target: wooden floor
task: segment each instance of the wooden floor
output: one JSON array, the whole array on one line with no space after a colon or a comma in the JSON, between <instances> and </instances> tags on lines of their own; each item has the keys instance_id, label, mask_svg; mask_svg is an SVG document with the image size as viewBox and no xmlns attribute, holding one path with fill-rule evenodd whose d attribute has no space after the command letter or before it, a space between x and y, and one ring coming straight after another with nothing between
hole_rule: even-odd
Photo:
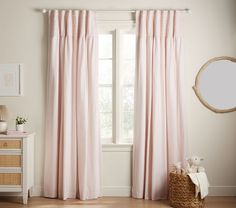
<instances>
[{"instance_id":1,"label":"wooden floor","mask_svg":"<svg viewBox=\"0 0 236 208\"><path fill-rule=\"evenodd\" d=\"M0 197L0 208L19 208L23 207L40 208L77 208L75 207L84 208L141 208L155 208L153 207L162 208L166 208L171 207L168 205L168 201L159 201L139 200L130 198L108 197L103 197L96 200L83 201L77 200L67 200L65 201L53 199L49 199L37 197L33 197L29 199L28 205L21 205L21 198L17 197L10 197L8 198L4 197ZM208 197L206 200L206 208L236 208L236 197Z\"/></svg>"}]
</instances>

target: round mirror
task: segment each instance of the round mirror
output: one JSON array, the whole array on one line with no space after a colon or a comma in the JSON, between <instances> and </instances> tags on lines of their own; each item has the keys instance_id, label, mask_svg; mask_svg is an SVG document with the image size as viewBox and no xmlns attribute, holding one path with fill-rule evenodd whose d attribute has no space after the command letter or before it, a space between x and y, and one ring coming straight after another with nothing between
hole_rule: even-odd
<instances>
[{"instance_id":1,"label":"round mirror","mask_svg":"<svg viewBox=\"0 0 236 208\"><path fill-rule=\"evenodd\" d=\"M196 77L195 84L193 87L194 90L201 103L209 109L217 113L224 113L229 112L236 111L236 58L226 57L218 57L210 60L202 66L198 73Z\"/></svg>"}]
</instances>

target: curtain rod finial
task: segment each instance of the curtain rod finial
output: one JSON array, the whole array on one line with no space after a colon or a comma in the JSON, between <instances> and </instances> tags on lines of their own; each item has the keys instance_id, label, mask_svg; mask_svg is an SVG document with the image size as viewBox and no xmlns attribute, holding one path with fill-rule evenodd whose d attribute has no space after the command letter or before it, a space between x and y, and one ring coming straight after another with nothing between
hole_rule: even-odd
<instances>
[{"instance_id":1,"label":"curtain rod finial","mask_svg":"<svg viewBox=\"0 0 236 208\"><path fill-rule=\"evenodd\" d=\"M47 11L47 9L42 9L42 13L46 13Z\"/></svg>"}]
</instances>

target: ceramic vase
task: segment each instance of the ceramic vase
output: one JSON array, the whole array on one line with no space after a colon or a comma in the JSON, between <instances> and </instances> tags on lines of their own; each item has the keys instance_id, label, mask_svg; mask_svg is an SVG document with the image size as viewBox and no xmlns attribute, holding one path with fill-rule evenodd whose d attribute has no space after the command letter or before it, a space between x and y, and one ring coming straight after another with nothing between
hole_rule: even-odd
<instances>
[{"instance_id":1,"label":"ceramic vase","mask_svg":"<svg viewBox=\"0 0 236 208\"><path fill-rule=\"evenodd\" d=\"M20 124L16 125L16 131L23 132L24 130L24 124Z\"/></svg>"}]
</instances>

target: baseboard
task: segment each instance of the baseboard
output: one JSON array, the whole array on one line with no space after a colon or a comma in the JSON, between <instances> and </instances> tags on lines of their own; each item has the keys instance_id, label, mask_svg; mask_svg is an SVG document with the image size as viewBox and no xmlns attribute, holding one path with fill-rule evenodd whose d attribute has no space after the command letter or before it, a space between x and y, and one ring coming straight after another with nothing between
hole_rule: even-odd
<instances>
[{"instance_id":1,"label":"baseboard","mask_svg":"<svg viewBox=\"0 0 236 208\"><path fill-rule=\"evenodd\" d=\"M32 190L32 196L43 196L43 187L41 186L34 186Z\"/></svg>"},{"instance_id":2,"label":"baseboard","mask_svg":"<svg viewBox=\"0 0 236 208\"><path fill-rule=\"evenodd\" d=\"M102 188L102 196L122 196L127 197L131 196L131 187L127 186L121 186L123 187L115 186L105 186L103 187ZM236 196L236 186L210 186L209 189L209 196Z\"/></svg>"},{"instance_id":3,"label":"baseboard","mask_svg":"<svg viewBox=\"0 0 236 208\"><path fill-rule=\"evenodd\" d=\"M102 189L102 196L112 196L123 197L127 197L131 196L131 187L129 186L103 186ZM39 186L34 186L32 190L32 196L43 196L43 187Z\"/></svg>"},{"instance_id":4,"label":"baseboard","mask_svg":"<svg viewBox=\"0 0 236 208\"><path fill-rule=\"evenodd\" d=\"M131 187L129 186L103 186L102 189L102 196L112 196L123 197L127 197L131 196ZM209 196L236 196L236 186L210 186L209 189ZM34 186L32 190L32 196L43 196L43 187L39 186ZM14 196L18 196L21 194L17 193L0 193L0 196L7 196L11 195Z\"/></svg>"},{"instance_id":5,"label":"baseboard","mask_svg":"<svg viewBox=\"0 0 236 208\"><path fill-rule=\"evenodd\" d=\"M103 186L102 189L102 196L112 196L123 197L127 197L131 196L131 187L129 186Z\"/></svg>"},{"instance_id":6,"label":"baseboard","mask_svg":"<svg viewBox=\"0 0 236 208\"><path fill-rule=\"evenodd\" d=\"M236 196L236 186L210 186L209 189L209 196Z\"/></svg>"}]
</instances>

